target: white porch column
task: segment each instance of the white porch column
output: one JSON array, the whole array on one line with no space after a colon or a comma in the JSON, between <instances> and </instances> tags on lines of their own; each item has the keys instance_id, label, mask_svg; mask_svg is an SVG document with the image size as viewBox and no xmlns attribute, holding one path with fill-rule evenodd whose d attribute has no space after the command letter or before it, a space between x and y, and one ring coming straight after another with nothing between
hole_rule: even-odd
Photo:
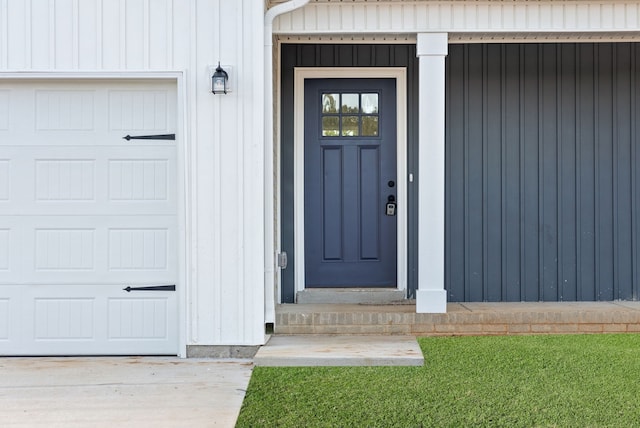
<instances>
[{"instance_id":1,"label":"white porch column","mask_svg":"<svg viewBox=\"0 0 640 428\"><path fill-rule=\"evenodd\" d=\"M445 313L447 297L444 287L445 216L445 58L448 52L448 33L422 33L417 35L417 55L419 59L419 170L418 179L419 189L418 222L419 226L418 237L418 283L416 312L421 313Z\"/></svg>"}]
</instances>

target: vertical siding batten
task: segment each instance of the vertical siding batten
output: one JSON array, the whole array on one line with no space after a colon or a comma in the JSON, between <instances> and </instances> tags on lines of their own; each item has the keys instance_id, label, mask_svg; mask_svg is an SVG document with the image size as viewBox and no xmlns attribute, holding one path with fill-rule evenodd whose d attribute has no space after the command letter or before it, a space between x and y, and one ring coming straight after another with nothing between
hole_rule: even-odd
<instances>
[{"instance_id":1,"label":"vertical siding batten","mask_svg":"<svg viewBox=\"0 0 640 428\"><path fill-rule=\"evenodd\" d=\"M118 27L119 33L118 44L116 48L119 55L116 55L118 60L116 68L128 69L127 59L129 50L127 26L127 0L120 0L117 12L117 20L119 24Z\"/></svg>"},{"instance_id":2,"label":"vertical siding batten","mask_svg":"<svg viewBox=\"0 0 640 428\"><path fill-rule=\"evenodd\" d=\"M46 64L48 64L43 68L52 69L57 68L59 55L60 53L57 49L57 41L58 37L56 21L57 15L56 6L60 7L56 2L56 0L46 0L48 4L48 7L42 9L48 11L48 33L47 38L48 46L48 52ZM33 6L33 0L30 5Z\"/></svg>"},{"instance_id":3,"label":"vertical siding batten","mask_svg":"<svg viewBox=\"0 0 640 428\"><path fill-rule=\"evenodd\" d=\"M143 68L146 69L152 68L150 66L150 50L151 46L150 27L150 0L144 0L143 7L143 36L142 34L143 42L142 41L143 49Z\"/></svg>"},{"instance_id":4,"label":"vertical siding batten","mask_svg":"<svg viewBox=\"0 0 640 428\"><path fill-rule=\"evenodd\" d=\"M544 182L546 173L545 164L545 155L546 131L545 114L546 108L544 95L546 83L544 66L545 66L546 59L543 45L538 45L536 50L537 56L537 130L538 137L537 142L538 163L537 176L537 237L537 267L538 271L537 294L537 300L544 300L546 280L545 249L546 220L544 211L545 205L545 184Z\"/></svg>"},{"instance_id":5,"label":"vertical siding batten","mask_svg":"<svg viewBox=\"0 0 640 428\"><path fill-rule=\"evenodd\" d=\"M123 26L124 30L124 39L125 51L124 68L129 69L144 69L148 68L146 60L146 56L148 52L148 46L145 42L148 25L145 25L147 19L145 7L148 0L127 0L125 10L120 9L122 14L124 12L125 21Z\"/></svg>"},{"instance_id":6,"label":"vertical siding batten","mask_svg":"<svg viewBox=\"0 0 640 428\"><path fill-rule=\"evenodd\" d=\"M594 100L593 117L591 122L594 148L592 156L593 160L593 177L594 195L593 199L594 225L593 229L594 249L592 262L594 267L594 295L593 299L597 299L600 294L601 264L601 236L599 232L599 228L601 216L601 206L598 202L602 193L600 187L600 131L600 76L599 57L600 51L599 46L594 45L593 50L593 94Z\"/></svg>"},{"instance_id":7,"label":"vertical siding batten","mask_svg":"<svg viewBox=\"0 0 640 428\"><path fill-rule=\"evenodd\" d=\"M525 200L525 147L525 135L524 137L525 127L524 125L526 112L523 105L523 101L525 97L524 79L518 78L519 88L518 96L519 102L518 135L519 153L519 191L518 195L520 204L519 211L519 223L520 231L519 247L520 263L519 267L520 279L519 295L518 300L526 300L526 288L527 280L525 275L526 257L526 252L525 243L527 242L525 232L526 227L525 222L525 215L526 211ZM525 70L525 63L524 46L519 45L519 63L518 76L522 76Z\"/></svg>"},{"instance_id":8,"label":"vertical siding batten","mask_svg":"<svg viewBox=\"0 0 640 428\"><path fill-rule=\"evenodd\" d=\"M104 54L103 39L104 41L103 15L104 9L103 0L97 0L96 17L95 15L96 23L96 47L95 45L96 53L96 69L102 69L104 62Z\"/></svg>"},{"instance_id":9,"label":"vertical siding batten","mask_svg":"<svg viewBox=\"0 0 640 428\"><path fill-rule=\"evenodd\" d=\"M469 144L469 111L470 107L469 92L469 85L464 83L463 90L463 107L464 105L463 128L464 133L463 140L463 159L464 165L463 169L464 179L464 202L463 206L464 218L464 257L463 261L464 271L464 300L468 302L471 298L470 294L472 286L471 281L470 252L471 252L470 238L470 212L469 207L470 201L469 174L468 176L470 151ZM463 82L469 82L469 64L470 46L465 46L464 51Z\"/></svg>"},{"instance_id":10,"label":"vertical siding batten","mask_svg":"<svg viewBox=\"0 0 640 428\"><path fill-rule=\"evenodd\" d=\"M55 0L52 11L54 21L51 26L54 36L54 43L52 47L53 50L54 60L50 62L55 69L73 69L74 59L74 36L75 25L74 14L74 0Z\"/></svg>"},{"instance_id":11,"label":"vertical siding batten","mask_svg":"<svg viewBox=\"0 0 640 428\"><path fill-rule=\"evenodd\" d=\"M638 234L638 199L637 195L638 189L638 179L637 168L633 167L637 162L638 151L635 143L638 135L637 129L638 123L637 117L638 111L637 101L640 93L637 82L637 73L635 72L638 68L638 54L639 48L637 44L630 45L630 63L631 67L630 74L630 121L632 125L630 127L630 146L631 180L630 187L631 205L631 213L630 217L631 225L631 252L632 256L631 261L631 298L636 301L639 297L638 290L638 241L640 237Z\"/></svg>"},{"instance_id":12,"label":"vertical siding batten","mask_svg":"<svg viewBox=\"0 0 640 428\"><path fill-rule=\"evenodd\" d=\"M254 195L250 188L256 186L251 172L260 173L258 179L261 184L264 178L261 172L263 167L255 155L255 151L262 145L256 144L257 138L251 138L251 133L249 127L244 127L241 122L237 122L238 132L238 140L242 142L237 161L238 169L243 175L242 197L238 198L238 212L243 213L244 220L240 235L243 243L240 255L243 261L248 260L256 260L254 248L251 244L251 237L255 234L263 233L260 229L256 230L252 227L251 218L255 217L254 212L258 212L263 205L261 200L256 208L251 205ZM239 47L235 62L239 77L245 83L241 86L243 93L237 96L251 95L255 93L250 76L246 76L247 64L251 64L251 59L258 54L251 49L245 29L252 28L251 22L244 22L250 19L252 15L246 14L244 5L250 0L243 0L234 3L235 9L237 39ZM240 333L245 343L249 341L252 332L246 329L249 324L247 306L257 296L263 297L251 289L251 282L262 283L265 277L253 277L252 272L243 268L238 274L238 281L242 286L242 292L237 300ZM256 103L252 102L244 103L238 101L236 117L254 117L252 109ZM250 159L248 166L244 161ZM259 265L264 268L264 262ZM260 65L265 62L259 61Z\"/></svg>"},{"instance_id":13,"label":"vertical siding batten","mask_svg":"<svg viewBox=\"0 0 640 428\"><path fill-rule=\"evenodd\" d=\"M73 10L72 38L72 68L77 70L79 67L79 28L80 24L79 19L79 0L73 0L72 8Z\"/></svg>"},{"instance_id":14,"label":"vertical siding batten","mask_svg":"<svg viewBox=\"0 0 640 428\"><path fill-rule=\"evenodd\" d=\"M25 50L25 55L31 60L31 66L35 69L51 69L55 63L55 34L53 29L55 16L53 12L53 3L48 0L30 0L24 4L26 8L27 4L32 7L33 13L30 19L31 25L31 30L29 30L29 36L32 41L32 50Z\"/></svg>"},{"instance_id":15,"label":"vertical siding batten","mask_svg":"<svg viewBox=\"0 0 640 428\"><path fill-rule=\"evenodd\" d=\"M24 68L31 69L33 64L33 60L31 52L33 52L33 27L31 18L32 14L32 5L31 1L25 1L24 17L23 17L25 25L24 29L25 45L24 59L25 63Z\"/></svg>"},{"instance_id":16,"label":"vertical siding batten","mask_svg":"<svg viewBox=\"0 0 640 428\"><path fill-rule=\"evenodd\" d=\"M451 140L450 133L445 133L445 223L450 224L453 215L451 195L452 193L452 155ZM453 280L451 271L452 267L451 260L452 260L451 241L451 225L445 227L445 267L444 272L445 280L445 284L450 284L449 294L452 294ZM452 117L451 101L452 85L453 76L451 71L452 67L448 65L450 61L450 55L445 60L446 65L445 68L445 117L449 118ZM408 171L410 175L413 170L412 165L408 165ZM411 231L413 224L409 221L408 230ZM411 159L412 155L410 149L407 156ZM411 82L411 78L408 78L408 82ZM414 118L408 117L408 121ZM406 88L410 91L412 88ZM409 113L412 110L408 109Z\"/></svg>"},{"instance_id":17,"label":"vertical siding batten","mask_svg":"<svg viewBox=\"0 0 640 428\"><path fill-rule=\"evenodd\" d=\"M165 67L175 68L176 61L174 57L174 44L173 42L174 38L175 24L172 18L174 15L174 0L167 0L166 5L165 28L167 29L166 33L165 42L167 47L166 52Z\"/></svg>"},{"instance_id":18,"label":"vertical siding batten","mask_svg":"<svg viewBox=\"0 0 640 428\"><path fill-rule=\"evenodd\" d=\"M191 182L190 191L192 195L192 211L190 220L192 229L190 237L193 256L193 265L188 267L188 271L192 272L196 283L201 283L197 267L199 263L199 252L201 251L199 243L200 232L199 221L200 215L199 199L200 178L198 161L199 157L199 144L193 144L189 146L191 150L189 158L190 173L189 178ZM200 327L203 323L200 317L200 302L206 299L201 298L200 287L189 288L187 296L188 325L190 326L187 332L189 342L196 344L201 343ZM197 0L189 0L190 9L187 15L188 25L187 29L189 50L193 49L197 53L197 11ZM186 138L198 141L198 117L193 111L196 100L192 100L188 106L190 113L188 119L190 124L185 128L193 133ZM197 79L189 79L187 83L187 92L191 94L197 93ZM186 65L190 70L197 70L197 54L191 54ZM216 268L219 263L218 259L213 259L211 263L214 267L214 272L220 272ZM213 294L208 287L203 294L208 297ZM218 325L213 315L208 321L213 324ZM213 305L213 299L208 301Z\"/></svg>"},{"instance_id":19,"label":"vertical siding batten","mask_svg":"<svg viewBox=\"0 0 640 428\"><path fill-rule=\"evenodd\" d=\"M561 77L557 80L556 95L556 124L555 128L556 148L556 153L555 172L557 179L556 205L557 209L555 219L557 227L556 253L557 257L556 279L557 291L557 299L562 302L564 298L564 285L563 278L564 260L562 246L564 230L563 223L563 175L562 162L564 158L564 146L562 143L562 108L563 80L564 70L562 66L562 51L563 45L558 45L555 54L556 68L557 74Z\"/></svg>"},{"instance_id":20,"label":"vertical siding batten","mask_svg":"<svg viewBox=\"0 0 640 428\"><path fill-rule=\"evenodd\" d=\"M581 91L580 92L581 85L582 71L580 66L581 62L581 49L576 47L575 59L576 65L575 79L576 83L575 110L576 120L575 119L576 135L576 165L575 180L576 186L575 190L576 196L576 207L575 205L576 218L575 225L576 229L575 233L576 237L576 281L577 285L576 294L577 300L583 300L582 287L578 286L582 283L583 278L582 271L582 244L583 240L582 227L582 178L581 173L582 165L581 161L582 155L582 129L580 125L581 116L581 112L580 108L582 100Z\"/></svg>"},{"instance_id":21,"label":"vertical siding batten","mask_svg":"<svg viewBox=\"0 0 640 428\"><path fill-rule=\"evenodd\" d=\"M612 167L613 171L612 182L612 246L612 299L619 299L622 292L619 281L620 272L619 251L620 240L619 231L619 220L618 216L620 212L619 183L619 175L622 167L618 161L619 146L618 119L617 109L618 103L612 101L617 93L618 80L616 71L616 66L618 62L618 50L616 46L612 46L611 60L612 78L611 86L612 110L611 119L612 125L611 129L612 145Z\"/></svg>"},{"instance_id":22,"label":"vertical siding batten","mask_svg":"<svg viewBox=\"0 0 640 428\"><path fill-rule=\"evenodd\" d=\"M507 201L508 198L506 180L507 182L507 152L506 148L507 142L506 123L507 125L506 108L506 91L506 46L501 44L500 49L500 133L500 152L501 156L500 169L500 178L501 186L500 190L501 198L501 241L500 245L501 281L501 301L508 301L508 289L510 282L507 269L507 249L508 229L507 224L508 220Z\"/></svg>"},{"instance_id":23,"label":"vertical siding batten","mask_svg":"<svg viewBox=\"0 0 640 428\"><path fill-rule=\"evenodd\" d=\"M223 321L227 314L225 310L223 289L229 286L225 280L223 253L224 238L222 226L223 222L221 210L223 205L208 201L207 208L213 212L214 219L212 259L214 260L214 279L220 286L215 288L214 297L211 307L220 308L214 313L215 327L213 341L222 341L224 332L222 327ZM211 48L217 52L217 56L220 56L220 44L222 20L222 14L213 15L212 11L214 7L219 8L219 0L214 1L213 4L207 5L202 0L197 0L198 9L195 24L198 29L197 41L209 37L211 41ZM212 161L210 164L213 171L213 177L206 177L209 179L213 178L218 182L223 182L226 172L223 168L221 145L215 145L210 153L206 152ZM213 104L208 113L212 114L211 126L214 139L220 141L222 137L222 122L220 104L222 100L214 95ZM223 190L218 186L213 186L213 199L219 201L223 199ZM200 24L202 16L207 16L212 22L216 22L215 26L208 28ZM198 43L198 56L210 57L211 53L203 46ZM205 191L203 187L211 185L211 182L204 182L202 188L201 192ZM196 68L201 64L201 60L196 62ZM203 117L197 126L201 127ZM201 308L201 312L206 310L206 306ZM201 166L205 168L209 161Z\"/></svg>"},{"instance_id":24,"label":"vertical siding batten","mask_svg":"<svg viewBox=\"0 0 640 428\"><path fill-rule=\"evenodd\" d=\"M7 0L0 0L0 68L4 69L8 68L7 64L8 58L8 28L7 5Z\"/></svg>"},{"instance_id":25,"label":"vertical siding batten","mask_svg":"<svg viewBox=\"0 0 640 428\"><path fill-rule=\"evenodd\" d=\"M260 166L254 163L253 146L247 136L247 127L237 122L232 125L238 129L237 133L236 158L236 169L239 180L242 184L241 193L237 198L235 212L240 213L243 219L241 226L238 230L237 239L243 243L238 249L237 258L243 263L248 260L254 260L251 243L246 241L253 231L247 228L251 224L250 218L255 216L254 211L245 209L250 205L245 203L246 198L254 196L251 190L253 183L246 175L245 160L250 160L249 168L255 171L261 171ZM243 29L252 27L245 27L243 13L244 0L233 2L233 11L219 11L220 16L234 16L236 21L234 25L236 34L234 38L237 42L236 51L235 65L241 80L245 82L243 90L248 82L244 75L244 55L252 57L255 53L245 47L246 40ZM245 305L251 297L247 281L252 276L242 267L237 274L237 281L241 288L235 301L238 323L239 335L243 335L243 342L248 339L246 328L247 323ZM250 109L254 103L243 103L237 102L235 106L236 112L235 117L250 117L250 112L245 112L245 109ZM250 94L253 92L251 87L246 86L246 93ZM225 56L230 57L230 53L224 52ZM219 50L223 50L221 45Z\"/></svg>"},{"instance_id":26,"label":"vertical siding batten","mask_svg":"<svg viewBox=\"0 0 640 428\"><path fill-rule=\"evenodd\" d=\"M489 137L488 128L488 97L489 93L488 88L488 70L489 68L488 49L487 45L482 45L482 122L482 166L482 202L481 206L482 220L482 300L488 300L489 290L489 272L488 257L489 247L488 224L489 220L488 215L489 192L488 185L488 163L489 159L488 152L488 141Z\"/></svg>"}]
</instances>

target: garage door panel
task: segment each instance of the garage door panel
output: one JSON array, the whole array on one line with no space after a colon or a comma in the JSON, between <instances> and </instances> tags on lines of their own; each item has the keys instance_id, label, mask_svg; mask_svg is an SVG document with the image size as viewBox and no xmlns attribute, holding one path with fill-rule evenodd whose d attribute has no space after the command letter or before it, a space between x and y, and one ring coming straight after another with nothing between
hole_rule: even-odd
<instances>
[{"instance_id":1,"label":"garage door panel","mask_svg":"<svg viewBox=\"0 0 640 428\"><path fill-rule=\"evenodd\" d=\"M11 298L7 297L3 297L0 289L0 344L4 342L8 342L10 339L10 324L12 316L11 316L14 311L12 311L12 306L13 302Z\"/></svg>"},{"instance_id":2,"label":"garage door panel","mask_svg":"<svg viewBox=\"0 0 640 428\"><path fill-rule=\"evenodd\" d=\"M173 177L177 176L174 146L147 147L98 148L84 147L63 148L39 147L5 147L2 152L8 159L0 159L0 178L7 176L7 181L0 181L0 215L37 215L45 213L51 215L102 215L125 214L165 215L174 214L177 195ZM150 150L154 156L149 156Z\"/></svg>"},{"instance_id":3,"label":"garage door panel","mask_svg":"<svg viewBox=\"0 0 640 428\"><path fill-rule=\"evenodd\" d=\"M178 331L174 321L177 317L175 291L148 292L142 297L123 291L119 285L93 286L89 284L78 285L64 285L53 288L41 285L34 285L28 288L0 287L0 355L47 355L60 354L77 355L102 354L175 354L175 339ZM15 294L7 298L8 292Z\"/></svg>"},{"instance_id":4,"label":"garage door panel","mask_svg":"<svg viewBox=\"0 0 640 428\"><path fill-rule=\"evenodd\" d=\"M0 82L0 132L5 131L0 145L18 141L23 145L55 145L68 144L70 135L88 145L108 144L130 133L142 133L163 134L175 132L177 115L175 86L164 82L146 82L143 89L138 81L121 81L114 88L97 81L69 82L61 82L56 83L42 82L26 85L18 85L14 82Z\"/></svg>"},{"instance_id":5,"label":"garage door panel","mask_svg":"<svg viewBox=\"0 0 640 428\"><path fill-rule=\"evenodd\" d=\"M95 324L94 320L96 316L95 303L96 299L92 297L79 298L63 297L58 295L54 298L38 297L33 299L33 311L35 315L34 324L34 340L39 341L54 341L58 340L89 341L96 340L95 333Z\"/></svg>"},{"instance_id":6,"label":"garage door panel","mask_svg":"<svg viewBox=\"0 0 640 428\"><path fill-rule=\"evenodd\" d=\"M11 167L11 163L10 159L6 159L0 158L0 205L9 201L10 189L11 183L10 179Z\"/></svg>"},{"instance_id":7,"label":"garage door panel","mask_svg":"<svg viewBox=\"0 0 640 428\"><path fill-rule=\"evenodd\" d=\"M0 283L74 284L86 282L88 277L93 278L93 283L120 283L126 285L154 282L175 282L177 275L177 249L175 216L57 216L9 217L0 217L7 227L0 228ZM30 227L20 224L25 222L30 223Z\"/></svg>"},{"instance_id":8,"label":"garage door panel","mask_svg":"<svg viewBox=\"0 0 640 428\"><path fill-rule=\"evenodd\" d=\"M19 286L0 285L0 356L2 353L2 349L11 349L21 347L24 340L25 314L23 300L23 288Z\"/></svg>"},{"instance_id":9,"label":"garage door panel","mask_svg":"<svg viewBox=\"0 0 640 428\"><path fill-rule=\"evenodd\" d=\"M169 262L175 243L171 242L171 232L169 228L147 228L112 228L108 230L108 270L113 273L125 271L160 271L167 272L169 268Z\"/></svg>"},{"instance_id":10,"label":"garage door panel","mask_svg":"<svg viewBox=\"0 0 640 428\"><path fill-rule=\"evenodd\" d=\"M14 211L29 200L28 193L20 188L20 184L29 181L29 163L19 157L15 157L13 151L3 147L0 150L0 155L3 159L0 160L0 178L3 178L0 182L0 216L7 212Z\"/></svg>"},{"instance_id":11,"label":"garage door panel","mask_svg":"<svg viewBox=\"0 0 640 428\"><path fill-rule=\"evenodd\" d=\"M171 94L165 90L130 90L112 90L108 92L109 104L108 125L110 131L130 131L153 132L161 133L176 125L172 121L176 113L170 100Z\"/></svg>"},{"instance_id":12,"label":"garage door panel","mask_svg":"<svg viewBox=\"0 0 640 428\"><path fill-rule=\"evenodd\" d=\"M33 164L35 194L34 198L37 202L60 201L96 201L96 161L92 159L34 159Z\"/></svg>"},{"instance_id":13,"label":"garage door panel","mask_svg":"<svg viewBox=\"0 0 640 428\"><path fill-rule=\"evenodd\" d=\"M34 250L32 254L35 254L34 266L35 272L46 272L48 276L53 270L66 273L77 272L96 271L96 228L52 228L42 227L34 230Z\"/></svg>"},{"instance_id":14,"label":"garage door panel","mask_svg":"<svg viewBox=\"0 0 640 428\"><path fill-rule=\"evenodd\" d=\"M93 131L96 126L96 116L94 112L94 107L96 103L96 92L92 90L59 89L51 90L35 90L35 131Z\"/></svg>"},{"instance_id":15,"label":"garage door panel","mask_svg":"<svg viewBox=\"0 0 640 428\"><path fill-rule=\"evenodd\" d=\"M26 241L25 229L19 223L18 218L11 221L4 221L4 218L0 216L0 284L12 283L15 279L22 277L23 268L25 263L24 248Z\"/></svg>"},{"instance_id":16,"label":"garage door panel","mask_svg":"<svg viewBox=\"0 0 640 428\"><path fill-rule=\"evenodd\" d=\"M0 355L176 354L178 333L177 292L169 290L124 290L159 285L173 285L178 288L176 145L174 140L123 140L124 135L176 133L176 82L106 81L2 81L0 85Z\"/></svg>"},{"instance_id":17,"label":"garage door panel","mask_svg":"<svg viewBox=\"0 0 640 428\"><path fill-rule=\"evenodd\" d=\"M7 131L9 128L9 124L10 98L11 92L8 90L4 90L0 89L0 135L2 135L3 131Z\"/></svg>"},{"instance_id":18,"label":"garage door panel","mask_svg":"<svg viewBox=\"0 0 640 428\"><path fill-rule=\"evenodd\" d=\"M159 297L135 298L108 298L109 321L108 328L108 339L111 341L122 341L141 340L145 341L164 340L168 339L169 335L169 317L168 315L169 301L168 297Z\"/></svg>"},{"instance_id":19,"label":"garage door panel","mask_svg":"<svg viewBox=\"0 0 640 428\"><path fill-rule=\"evenodd\" d=\"M12 261L10 260L12 239L11 240L12 230L9 228L0 228L0 272L4 272L9 271L12 266Z\"/></svg>"},{"instance_id":20,"label":"garage door panel","mask_svg":"<svg viewBox=\"0 0 640 428\"><path fill-rule=\"evenodd\" d=\"M168 159L157 158L153 159L130 157L123 159L112 159L108 160L109 200L113 202L123 201L156 202L160 203L176 197L169 194L168 179L175 170L175 166L170 163Z\"/></svg>"}]
</instances>

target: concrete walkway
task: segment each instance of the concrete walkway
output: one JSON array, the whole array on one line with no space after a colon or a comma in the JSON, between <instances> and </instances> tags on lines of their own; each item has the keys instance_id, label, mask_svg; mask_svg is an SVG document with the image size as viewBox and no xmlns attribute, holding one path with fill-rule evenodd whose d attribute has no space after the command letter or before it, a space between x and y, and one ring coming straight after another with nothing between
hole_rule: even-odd
<instances>
[{"instance_id":1,"label":"concrete walkway","mask_svg":"<svg viewBox=\"0 0 640 428\"><path fill-rule=\"evenodd\" d=\"M158 357L68 357L64 358L0 358L0 427L155 427L234 427L252 371L251 360L211 360Z\"/></svg>"},{"instance_id":2,"label":"concrete walkway","mask_svg":"<svg viewBox=\"0 0 640 428\"><path fill-rule=\"evenodd\" d=\"M265 346L261 347L254 358L255 366L422 366L424 362L423 355L415 337L409 336L374 336L301 335L297 336L273 336Z\"/></svg>"}]
</instances>

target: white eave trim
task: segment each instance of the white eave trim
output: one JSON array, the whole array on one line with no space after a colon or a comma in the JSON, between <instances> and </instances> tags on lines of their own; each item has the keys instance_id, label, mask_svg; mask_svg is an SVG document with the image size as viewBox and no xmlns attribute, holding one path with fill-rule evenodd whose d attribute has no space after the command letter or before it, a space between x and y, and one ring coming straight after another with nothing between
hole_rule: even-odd
<instances>
[{"instance_id":1,"label":"white eave trim","mask_svg":"<svg viewBox=\"0 0 640 428\"><path fill-rule=\"evenodd\" d=\"M610 42L640 42L640 31L633 32L598 32L584 33L564 32L520 33L504 32L500 33L476 32L449 33L448 44L489 43L587 43ZM276 40L280 43L313 44L354 44L358 43L377 44L415 44L417 39L415 34L400 35L388 34L367 34L341 35L330 34L326 35L278 35Z\"/></svg>"},{"instance_id":2,"label":"white eave trim","mask_svg":"<svg viewBox=\"0 0 640 428\"><path fill-rule=\"evenodd\" d=\"M592 43L603 42L629 42L640 41L640 32L635 31L631 32L601 32L579 33L568 32L514 33L496 33L476 32L454 33L449 34L449 44L464 43L554 43L558 42L567 43L583 43L588 42Z\"/></svg>"},{"instance_id":3,"label":"white eave trim","mask_svg":"<svg viewBox=\"0 0 640 428\"><path fill-rule=\"evenodd\" d=\"M183 70L167 71L147 71L143 70L139 71L104 71L60 70L41 70L35 71L8 70L4 71L0 71L0 78L7 79L142 79L146 80L153 79L171 79L173 80L183 78L185 73Z\"/></svg>"}]
</instances>

